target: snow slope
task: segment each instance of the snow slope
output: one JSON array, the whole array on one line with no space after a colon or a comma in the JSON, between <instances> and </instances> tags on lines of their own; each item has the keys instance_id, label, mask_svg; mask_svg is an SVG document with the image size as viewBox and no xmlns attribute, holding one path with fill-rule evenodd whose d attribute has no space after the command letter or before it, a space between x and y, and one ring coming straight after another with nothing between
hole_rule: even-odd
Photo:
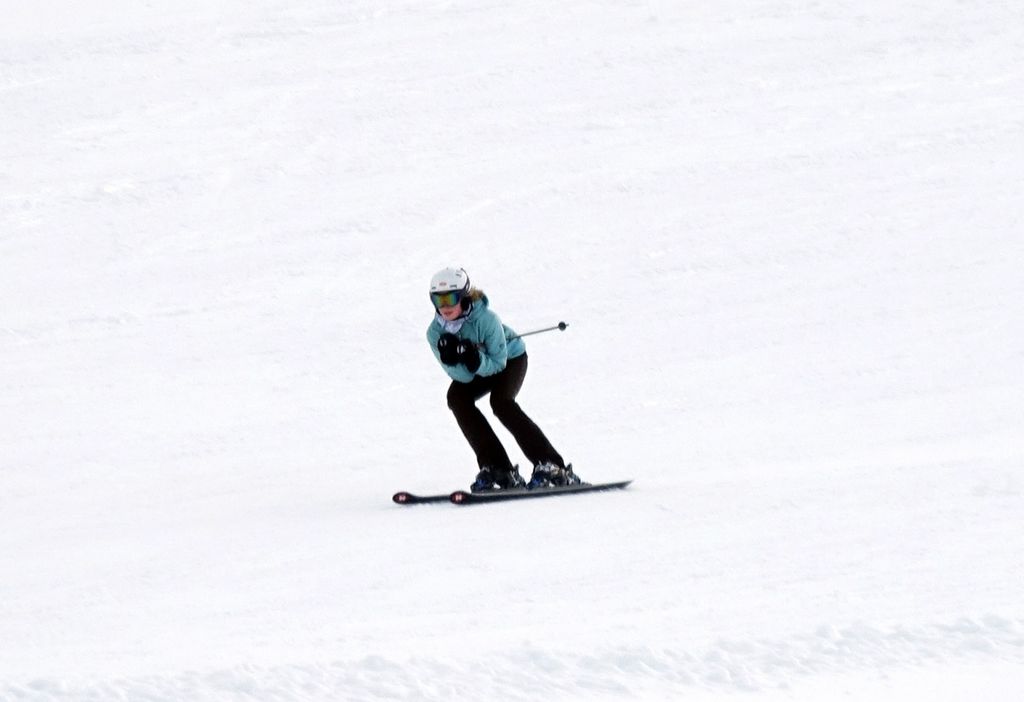
<instances>
[{"instance_id":1,"label":"snow slope","mask_svg":"<svg viewBox=\"0 0 1024 702\"><path fill-rule=\"evenodd\" d=\"M5 7L0 44L0 391L0 700L755 699L1017 700L1024 698L1024 344L1021 205L1024 165L1024 12L1015 3L762 0L612 2L183 0L172 4L98 0L87 5L51 1ZM465 265L506 322L521 332L567 320L568 331L529 338L530 372L520 400L586 480L636 478L629 492L483 507L395 507L394 490L436 491L468 485L476 466L444 404L445 378L424 344L429 275L448 264Z\"/></svg>"}]
</instances>

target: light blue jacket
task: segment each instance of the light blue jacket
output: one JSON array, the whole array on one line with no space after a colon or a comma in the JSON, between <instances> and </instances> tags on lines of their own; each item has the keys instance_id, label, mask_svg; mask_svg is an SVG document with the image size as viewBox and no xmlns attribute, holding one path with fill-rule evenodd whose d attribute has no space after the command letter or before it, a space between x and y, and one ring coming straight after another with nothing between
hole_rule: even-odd
<instances>
[{"instance_id":1,"label":"light blue jacket","mask_svg":"<svg viewBox=\"0 0 1024 702\"><path fill-rule=\"evenodd\" d=\"M464 383L472 381L475 375L486 376L494 375L504 370L508 359L519 357L526 353L525 342L520 338L509 339L517 335L512 329L502 323L497 314L490 310L488 298L485 294L481 299L475 301L468 315L461 319L462 325L456 334L457 337L475 343L480 351L481 363L475 374L471 372L462 363L451 367L441 363L442 367L453 380ZM437 349L437 341L445 331L442 322L435 316L427 331L427 340L436 359L440 362L440 355Z\"/></svg>"}]
</instances>

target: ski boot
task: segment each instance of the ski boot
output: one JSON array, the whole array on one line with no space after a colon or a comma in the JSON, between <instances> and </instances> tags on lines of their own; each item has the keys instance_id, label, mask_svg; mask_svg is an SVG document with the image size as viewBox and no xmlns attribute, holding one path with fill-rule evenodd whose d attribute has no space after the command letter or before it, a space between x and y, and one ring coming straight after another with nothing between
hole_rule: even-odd
<instances>
[{"instance_id":1,"label":"ski boot","mask_svg":"<svg viewBox=\"0 0 1024 702\"><path fill-rule=\"evenodd\" d=\"M519 473L518 466L513 466L510 470L504 471L484 466L477 475L475 480L470 487L471 492L478 492L496 489L520 489L526 487L526 482Z\"/></svg>"},{"instance_id":2,"label":"ski boot","mask_svg":"<svg viewBox=\"0 0 1024 702\"><path fill-rule=\"evenodd\" d=\"M535 464L531 478L526 487L530 490L538 488L577 485L583 481L573 472L571 463L564 468L548 461Z\"/></svg>"},{"instance_id":3,"label":"ski boot","mask_svg":"<svg viewBox=\"0 0 1024 702\"><path fill-rule=\"evenodd\" d=\"M520 475L517 464L510 470L498 475L495 481L500 489L522 489L526 487L526 480Z\"/></svg>"}]
</instances>

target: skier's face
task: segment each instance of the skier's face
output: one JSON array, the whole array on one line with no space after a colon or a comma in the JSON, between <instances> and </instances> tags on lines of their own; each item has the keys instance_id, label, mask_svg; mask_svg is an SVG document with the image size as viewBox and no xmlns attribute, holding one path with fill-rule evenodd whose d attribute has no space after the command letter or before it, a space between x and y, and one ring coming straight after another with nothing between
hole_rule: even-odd
<instances>
[{"instance_id":1,"label":"skier's face","mask_svg":"<svg viewBox=\"0 0 1024 702\"><path fill-rule=\"evenodd\" d=\"M446 321L454 321L462 314L461 305L456 304L449 306L443 306L438 308L439 313Z\"/></svg>"},{"instance_id":2,"label":"skier's face","mask_svg":"<svg viewBox=\"0 0 1024 702\"><path fill-rule=\"evenodd\" d=\"M439 314L447 321L453 321L459 317L463 312L461 302L465 293L463 291L453 290L445 292L431 292L431 299Z\"/></svg>"}]
</instances>

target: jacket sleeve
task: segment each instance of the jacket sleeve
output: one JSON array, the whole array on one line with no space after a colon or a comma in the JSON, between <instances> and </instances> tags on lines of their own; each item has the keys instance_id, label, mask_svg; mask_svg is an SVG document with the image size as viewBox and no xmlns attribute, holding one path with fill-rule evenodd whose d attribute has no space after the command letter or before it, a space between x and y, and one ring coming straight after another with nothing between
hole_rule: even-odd
<instances>
[{"instance_id":1,"label":"jacket sleeve","mask_svg":"<svg viewBox=\"0 0 1024 702\"><path fill-rule=\"evenodd\" d=\"M508 357L508 350L504 327L497 315L488 310L486 315L481 321L480 331L482 336L480 349L481 359L481 365L475 374L483 376L495 375L505 369Z\"/></svg>"}]
</instances>

